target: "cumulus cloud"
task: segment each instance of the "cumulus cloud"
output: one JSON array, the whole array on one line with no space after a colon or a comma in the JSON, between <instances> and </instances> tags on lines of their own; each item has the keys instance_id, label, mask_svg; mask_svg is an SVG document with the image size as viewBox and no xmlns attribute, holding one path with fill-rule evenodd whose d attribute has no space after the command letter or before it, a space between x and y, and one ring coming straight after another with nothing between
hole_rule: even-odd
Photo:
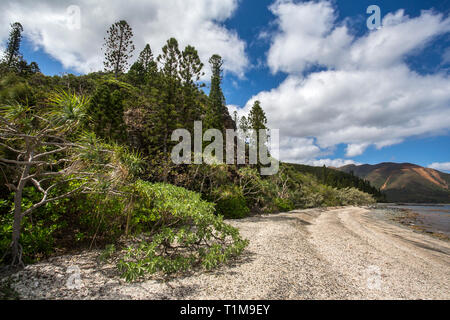
<instances>
[{"instance_id":1,"label":"cumulus cloud","mask_svg":"<svg viewBox=\"0 0 450 320\"><path fill-rule=\"evenodd\" d=\"M360 144L349 144L347 147L346 152L346 156L349 157L359 156L359 155L363 154L365 150L368 146L368 144L364 143Z\"/></svg>"},{"instance_id":2,"label":"cumulus cloud","mask_svg":"<svg viewBox=\"0 0 450 320\"><path fill-rule=\"evenodd\" d=\"M279 145L279 149L280 160L287 162L297 162L301 161L305 162L310 159L315 158L324 154L319 147L315 145L313 139L304 138L288 137L283 137L280 141Z\"/></svg>"},{"instance_id":3,"label":"cumulus cloud","mask_svg":"<svg viewBox=\"0 0 450 320\"><path fill-rule=\"evenodd\" d=\"M352 160L346 159L319 159L317 160L313 160L303 161L299 162L301 163L313 166L322 166L324 165L328 167L333 167L338 168L343 166L352 164L356 165L360 165L361 163L356 162Z\"/></svg>"},{"instance_id":4,"label":"cumulus cloud","mask_svg":"<svg viewBox=\"0 0 450 320\"><path fill-rule=\"evenodd\" d=\"M173 0L169 1L151 0L135 0L131 1L109 0L92 1L88 0L35 1L29 0L19 1L3 0L0 15L0 23L4 26L16 21L21 22L25 28L24 34L37 48L41 48L54 58L62 63L65 68L72 68L81 73L85 73L102 69L102 54L101 49L107 29L116 21L124 19L133 27L136 48L135 57L147 42L157 54L168 38L174 37L179 40L181 48L189 44L196 47L202 60L206 64L212 54L218 53L225 59L224 70L242 77L248 65L245 42L238 37L237 33L224 27L223 22L231 17L237 6L238 0L208 0L204 1L188 0ZM66 10L73 5L79 6L81 14L81 28L74 28L67 25L73 21L73 13ZM3 27L0 31L0 40L5 41L8 35L8 29Z\"/></svg>"},{"instance_id":5,"label":"cumulus cloud","mask_svg":"<svg viewBox=\"0 0 450 320\"><path fill-rule=\"evenodd\" d=\"M430 168L442 171L446 171L450 172L450 162L444 162L442 163L433 163L428 166L428 168Z\"/></svg>"},{"instance_id":6,"label":"cumulus cloud","mask_svg":"<svg viewBox=\"0 0 450 320\"><path fill-rule=\"evenodd\" d=\"M320 150L334 147L340 144L347 144L346 157L360 156L371 145L380 148L400 143L408 137L420 135L446 134L449 130L450 116L450 77L444 73L422 75L412 70L405 62L406 57L417 54L436 37L450 31L450 19L431 11L423 11L419 17L411 18L402 10L385 15L381 29L368 32L359 38L352 36L346 24L338 24L336 11L329 1L295 3L285 0L276 2L270 9L277 17L278 30L273 33L267 62L273 72L283 71L289 75L277 88L261 92L250 99L242 112L248 112L255 100L259 100L267 114L270 128L281 128L281 139L314 139L314 143ZM323 71L305 73L310 66L323 66ZM292 144L292 150L298 148L297 144ZM305 161L300 154L297 161ZM294 153L284 148L290 156Z\"/></svg>"},{"instance_id":7,"label":"cumulus cloud","mask_svg":"<svg viewBox=\"0 0 450 320\"><path fill-rule=\"evenodd\" d=\"M272 41L270 49L268 53L268 64L273 72L283 71L288 73L299 72L314 64L333 65L339 60L341 56L346 54L345 49L352 40L352 37L348 35L347 28L344 26L334 28L334 23L336 19L336 14L330 2L305 2L297 4L290 1L278 1L269 8L277 18L278 30L272 37Z\"/></svg>"},{"instance_id":8,"label":"cumulus cloud","mask_svg":"<svg viewBox=\"0 0 450 320\"><path fill-rule=\"evenodd\" d=\"M331 68L360 69L387 67L394 66L402 61L405 55L412 54L427 45L430 40L439 35L450 31L450 18L444 19L442 14L437 14L430 11L423 11L419 17L412 19L405 15L404 10L400 10L394 13L388 13L383 19L382 23L383 27L360 38L354 38L345 22L336 24L337 14L331 3L327 1L294 3L290 1L278 1L269 8L277 16L278 30L272 35L272 43L268 55L268 64L273 72L301 73L309 67L318 65Z\"/></svg>"}]
</instances>

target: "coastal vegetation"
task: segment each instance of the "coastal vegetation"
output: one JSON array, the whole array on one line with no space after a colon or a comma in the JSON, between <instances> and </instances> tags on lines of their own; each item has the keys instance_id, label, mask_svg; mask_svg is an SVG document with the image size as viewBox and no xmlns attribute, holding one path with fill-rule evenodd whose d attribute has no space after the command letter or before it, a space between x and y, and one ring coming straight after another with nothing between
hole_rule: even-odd
<instances>
[{"instance_id":1,"label":"coastal vegetation","mask_svg":"<svg viewBox=\"0 0 450 320\"><path fill-rule=\"evenodd\" d=\"M256 101L248 116L238 120L229 114L221 87L223 59L214 54L209 61L211 72L209 95L203 91L204 66L193 46L180 47L176 39L169 39L158 57L154 57L150 44L145 46L134 63L129 67L134 50L132 29L125 20L111 26L105 40L105 71L77 76L73 75L47 76L41 73L36 63L28 64L19 52L22 26L18 23L12 25L9 42L0 69L0 257L2 264L17 266L39 260L54 254L89 248L107 248L103 257L119 256L117 266L126 280L133 281L155 272L174 273L199 267L211 269L242 253L247 244L237 230L224 222L224 218L243 218L256 213L273 213L313 207L370 204L382 197L380 191L365 181L354 176L327 168L315 168L282 163L278 174L261 177L257 165L244 164L176 165L170 159L170 152L175 144L170 134L181 127L193 133L195 121L203 121L203 129L266 129L267 121L262 105Z\"/></svg>"}]
</instances>

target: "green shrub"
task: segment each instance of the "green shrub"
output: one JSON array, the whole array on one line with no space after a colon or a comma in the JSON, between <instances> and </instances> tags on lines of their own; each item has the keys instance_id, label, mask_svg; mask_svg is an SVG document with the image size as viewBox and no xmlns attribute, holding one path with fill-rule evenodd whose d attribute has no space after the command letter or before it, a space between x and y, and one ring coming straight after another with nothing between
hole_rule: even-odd
<instances>
[{"instance_id":1,"label":"green shrub","mask_svg":"<svg viewBox=\"0 0 450 320\"><path fill-rule=\"evenodd\" d=\"M30 263L52 253L55 246L55 233L63 228L66 224L60 217L58 206L61 202L57 202L40 208L30 215L24 217L22 225L21 243L23 250L22 255L25 263ZM3 252L7 251L11 242L13 219L13 192L8 199L0 201L0 210L3 214L0 215L0 253L0 259L3 255ZM32 188L24 188L23 207L27 208L31 206L33 201L36 201L41 195Z\"/></svg>"},{"instance_id":2,"label":"green shrub","mask_svg":"<svg viewBox=\"0 0 450 320\"><path fill-rule=\"evenodd\" d=\"M246 217L250 211L247 205L246 200L242 193L242 191L239 187L235 186L228 186L217 190L220 195L220 200L217 201L216 208L217 212L225 217L225 218L238 219Z\"/></svg>"},{"instance_id":3,"label":"green shrub","mask_svg":"<svg viewBox=\"0 0 450 320\"><path fill-rule=\"evenodd\" d=\"M138 218L146 224L153 222L153 228L145 233L144 239L129 247L117 266L127 281L133 281L158 272L166 274L185 271L199 266L205 269L211 269L241 253L246 246L248 242L240 237L238 230L224 223L222 216L214 215L214 205L201 199L200 194L167 184L152 184L138 180L136 186L139 196L133 215L134 219ZM148 217L142 220L144 216Z\"/></svg>"},{"instance_id":4,"label":"green shrub","mask_svg":"<svg viewBox=\"0 0 450 320\"><path fill-rule=\"evenodd\" d=\"M359 190L355 188L349 188L351 187L343 189L338 190L338 197L340 200L341 204L345 206L348 205L367 205L376 203L376 200L370 195Z\"/></svg>"},{"instance_id":5,"label":"green shrub","mask_svg":"<svg viewBox=\"0 0 450 320\"><path fill-rule=\"evenodd\" d=\"M323 199L323 201L322 206L327 207L336 206L340 205L340 201L338 196L339 192L338 189L325 185L321 185L318 190L321 195L322 195Z\"/></svg>"},{"instance_id":6,"label":"green shrub","mask_svg":"<svg viewBox=\"0 0 450 320\"><path fill-rule=\"evenodd\" d=\"M126 218L124 211L125 206L124 201L121 197L109 196L102 194L92 194L78 197L79 198L73 200L71 208L78 217L78 227L79 231L85 234L85 238L98 240L102 242L112 242L118 239L123 234Z\"/></svg>"},{"instance_id":7,"label":"green shrub","mask_svg":"<svg viewBox=\"0 0 450 320\"><path fill-rule=\"evenodd\" d=\"M278 210L282 212L286 212L291 211L295 209L295 207L291 200L287 199L277 198L274 201L274 203L278 209Z\"/></svg>"},{"instance_id":8,"label":"green shrub","mask_svg":"<svg viewBox=\"0 0 450 320\"><path fill-rule=\"evenodd\" d=\"M243 167L237 171L238 179L237 184L242 191L242 195L245 197L247 205L251 208L264 208L273 207L273 200L277 195L276 191L277 187L273 180L273 177L267 178L263 178L259 173L256 168L247 167Z\"/></svg>"}]
</instances>

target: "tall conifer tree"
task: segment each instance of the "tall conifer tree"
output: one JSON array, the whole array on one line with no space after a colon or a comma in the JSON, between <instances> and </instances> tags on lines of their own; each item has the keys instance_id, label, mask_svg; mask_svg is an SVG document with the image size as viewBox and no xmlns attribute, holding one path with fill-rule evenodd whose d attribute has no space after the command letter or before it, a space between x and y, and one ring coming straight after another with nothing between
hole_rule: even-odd
<instances>
[{"instance_id":1,"label":"tall conifer tree","mask_svg":"<svg viewBox=\"0 0 450 320\"><path fill-rule=\"evenodd\" d=\"M174 38L170 38L162 49L162 53L157 60L162 64L161 71L161 81L160 85L162 94L161 104L157 113L158 118L161 123L161 127L156 129L162 136L162 152L166 155L169 151L169 141L172 131L178 127L180 115L177 109L180 103L179 100L179 92L181 80L179 74L179 67L181 58L181 54L179 49L177 40Z\"/></svg>"},{"instance_id":2,"label":"tall conifer tree","mask_svg":"<svg viewBox=\"0 0 450 320\"><path fill-rule=\"evenodd\" d=\"M182 53L180 64L180 74L183 90L183 107L182 114L184 115L185 119L186 128L193 130L194 122L201 119L202 110L198 100L198 88L201 86L197 83L204 74L202 71L204 65L201 61L197 51L194 47L188 45Z\"/></svg>"},{"instance_id":3,"label":"tall conifer tree","mask_svg":"<svg viewBox=\"0 0 450 320\"><path fill-rule=\"evenodd\" d=\"M113 24L108 31L104 46L105 50L105 58L104 62L105 70L114 72L115 77L117 78L119 73L123 73L128 67L128 60L132 57L132 53L135 49L132 39L133 35L132 29L125 20L122 20Z\"/></svg>"},{"instance_id":4,"label":"tall conifer tree","mask_svg":"<svg viewBox=\"0 0 450 320\"><path fill-rule=\"evenodd\" d=\"M11 29L6 49L4 59L9 69L13 64L18 62L21 60L20 47L22 37L23 27L19 22L15 22L17 23L11 24Z\"/></svg>"},{"instance_id":5,"label":"tall conifer tree","mask_svg":"<svg viewBox=\"0 0 450 320\"><path fill-rule=\"evenodd\" d=\"M221 88L223 59L218 55L214 55L210 58L209 62L211 66L212 75L211 80L211 85L209 97L209 107L206 114L205 123L206 129L214 128L215 129L223 130L224 126L224 117L225 99Z\"/></svg>"}]
</instances>

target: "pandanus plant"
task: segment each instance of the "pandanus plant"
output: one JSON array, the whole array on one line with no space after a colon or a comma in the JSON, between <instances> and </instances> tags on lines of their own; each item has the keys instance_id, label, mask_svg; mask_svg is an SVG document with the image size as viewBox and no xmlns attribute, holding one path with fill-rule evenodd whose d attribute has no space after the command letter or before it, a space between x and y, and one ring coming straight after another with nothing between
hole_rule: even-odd
<instances>
[{"instance_id":1,"label":"pandanus plant","mask_svg":"<svg viewBox=\"0 0 450 320\"><path fill-rule=\"evenodd\" d=\"M12 266L22 266L22 248L20 244L20 235L23 218L35 210L51 202L72 196L80 192L96 192L100 185L103 193L109 190L117 189L119 185L126 183L131 171L126 168L130 161L127 151L104 143L93 134L85 130L83 123L87 122L86 110L89 100L66 91L60 91L53 94L49 99L49 107L43 111L37 108L18 104L5 105L0 108L0 167L4 168L3 172L8 172L8 177L4 175L6 185L14 194L14 214L11 243L8 251L3 255L2 260L10 253ZM41 195L41 199L26 208L23 205L23 191L26 186L33 186ZM140 164L140 158L136 157L131 157L134 167Z\"/></svg>"}]
</instances>

